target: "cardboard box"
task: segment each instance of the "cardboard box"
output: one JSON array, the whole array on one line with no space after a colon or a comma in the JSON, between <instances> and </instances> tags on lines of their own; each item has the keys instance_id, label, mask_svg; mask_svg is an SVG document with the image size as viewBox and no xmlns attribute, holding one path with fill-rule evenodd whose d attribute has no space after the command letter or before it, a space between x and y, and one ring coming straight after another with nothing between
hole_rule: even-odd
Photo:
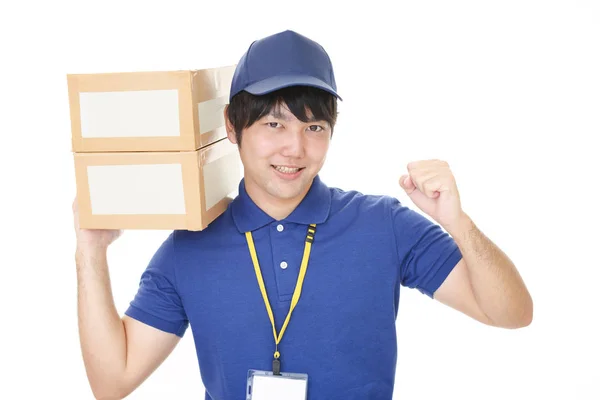
<instances>
[{"instance_id":1,"label":"cardboard box","mask_svg":"<svg viewBox=\"0 0 600 400\"><path fill-rule=\"evenodd\" d=\"M150 151L194 151L226 137L223 114L223 110L228 103L230 86L235 69L235 65L225 67L188 71L81 74L67 74L72 133L72 151L77 152Z\"/></svg>"},{"instance_id":2,"label":"cardboard box","mask_svg":"<svg viewBox=\"0 0 600 400\"><path fill-rule=\"evenodd\" d=\"M230 194L236 191L241 177L241 164L237 147L226 138L199 150L184 152L134 152L74 153L77 192L81 227L89 229L165 229L202 230L226 209L231 200Z\"/></svg>"}]
</instances>

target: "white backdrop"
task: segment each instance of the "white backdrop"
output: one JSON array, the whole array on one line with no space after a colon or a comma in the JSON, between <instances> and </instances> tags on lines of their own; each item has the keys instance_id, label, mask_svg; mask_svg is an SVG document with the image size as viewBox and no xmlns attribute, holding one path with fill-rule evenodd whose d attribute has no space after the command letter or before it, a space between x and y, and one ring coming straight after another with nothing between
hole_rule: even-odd
<instances>
[{"instance_id":1,"label":"white backdrop","mask_svg":"<svg viewBox=\"0 0 600 400\"><path fill-rule=\"evenodd\" d=\"M2 228L1 261L0 399L92 399L79 349L76 312L76 282L71 205L75 192L66 79L67 73L194 69L234 64L254 39L291 28L321 43L331 55L343 101L328 160L321 176L328 185L370 193L393 195L414 208L396 182L410 161L437 157L448 161L456 177L464 208L479 227L513 259L533 295L535 308L533 325L520 331L489 328L412 290L402 292L398 322L399 358L394 399L600 399L600 335L597 287L600 276L598 256L598 148L596 137L600 132L600 4L593 0L423 1L340 3L322 1L282 2L180 1L24 2L0 5L1 70L0 79L0 155ZM116 306L123 313L136 291L142 270L168 231L128 231L110 248L109 263ZM129 399L202 398L203 391L190 330L171 356Z\"/></svg>"}]
</instances>

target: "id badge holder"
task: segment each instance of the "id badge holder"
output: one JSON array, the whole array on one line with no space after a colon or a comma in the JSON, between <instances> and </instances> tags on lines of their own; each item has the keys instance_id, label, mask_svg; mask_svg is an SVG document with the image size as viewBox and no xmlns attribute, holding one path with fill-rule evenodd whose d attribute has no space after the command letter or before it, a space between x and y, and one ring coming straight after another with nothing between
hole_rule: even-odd
<instances>
[{"instance_id":1,"label":"id badge holder","mask_svg":"<svg viewBox=\"0 0 600 400\"><path fill-rule=\"evenodd\" d=\"M248 377L246 395L246 400L307 400L307 395L308 375L300 373L287 373L283 372L279 375L274 375L272 371L251 370L248 373Z\"/></svg>"}]
</instances>

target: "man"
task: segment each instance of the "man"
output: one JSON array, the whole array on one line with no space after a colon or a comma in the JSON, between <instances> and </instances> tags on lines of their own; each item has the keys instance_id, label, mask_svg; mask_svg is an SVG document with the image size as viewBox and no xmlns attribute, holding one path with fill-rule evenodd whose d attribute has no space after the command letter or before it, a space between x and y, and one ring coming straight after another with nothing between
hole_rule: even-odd
<instances>
[{"instance_id":1,"label":"man","mask_svg":"<svg viewBox=\"0 0 600 400\"><path fill-rule=\"evenodd\" d=\"M436 221L437 225L388 196L370 196L327 187L317 176L325 160L337 116L337 89L330 59L321 45L290 30L254 42L239 62L232 82L230 103L225 112L229 140L238 145L245 173L237 196L223 215L202 232L175 231L166 239L143 274L139 290L122 319L113 307L105 251L121 232L80 230L76 221L80 335L85 365L91 386L97 398L122 398L134 390L162 363L191 325L207 399L220 400L244 399L249 374L285 383L288 389L298 382L307 387L309 400L392 399L397 358L395 325L400 286L413 288L487 325L509 328L525 327L532 321L532 299L513 264L504 253L485 237L462 209L456 183L447 163L436 159L408 163L408 173L400 177L400 185L417 206Z\"/></svg>"}]
</instances>

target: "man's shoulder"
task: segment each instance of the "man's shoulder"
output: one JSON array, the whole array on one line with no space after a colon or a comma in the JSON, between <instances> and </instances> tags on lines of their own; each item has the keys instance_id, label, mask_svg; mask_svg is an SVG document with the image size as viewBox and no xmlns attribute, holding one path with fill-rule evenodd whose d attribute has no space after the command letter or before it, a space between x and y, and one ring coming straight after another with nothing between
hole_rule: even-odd
<instances>
[{"instance_id":1,"label":"man's shoulder","mask_svg":"<svg viewBox=\"0 0 600 400\"><path fill-rule=\"evenodd\" d=\"M195 231L186 230L182 229L173 231L172 234L175 247L181 250L185 250L191 246L195 248L200 244L217 243L232 237L232 232L237 231L231 215L231 209L229 208L211 222L203 230Z\"/></svg>"},{"instance_id":2,"label":"man's shoulder","mask_svg":"<svg viewBox=\"0 0 600 400\"><path fill-rule=\"evenodd\" d=\"M393 207L400 204L399 200L391 195L381 194L369 194L353 189L347 190L336 187L330 187L331 199L331 214L336 214L342 212L357 212L370 214L375 213L381 213L388 214Z\"/></svg>"}]
</instances>

